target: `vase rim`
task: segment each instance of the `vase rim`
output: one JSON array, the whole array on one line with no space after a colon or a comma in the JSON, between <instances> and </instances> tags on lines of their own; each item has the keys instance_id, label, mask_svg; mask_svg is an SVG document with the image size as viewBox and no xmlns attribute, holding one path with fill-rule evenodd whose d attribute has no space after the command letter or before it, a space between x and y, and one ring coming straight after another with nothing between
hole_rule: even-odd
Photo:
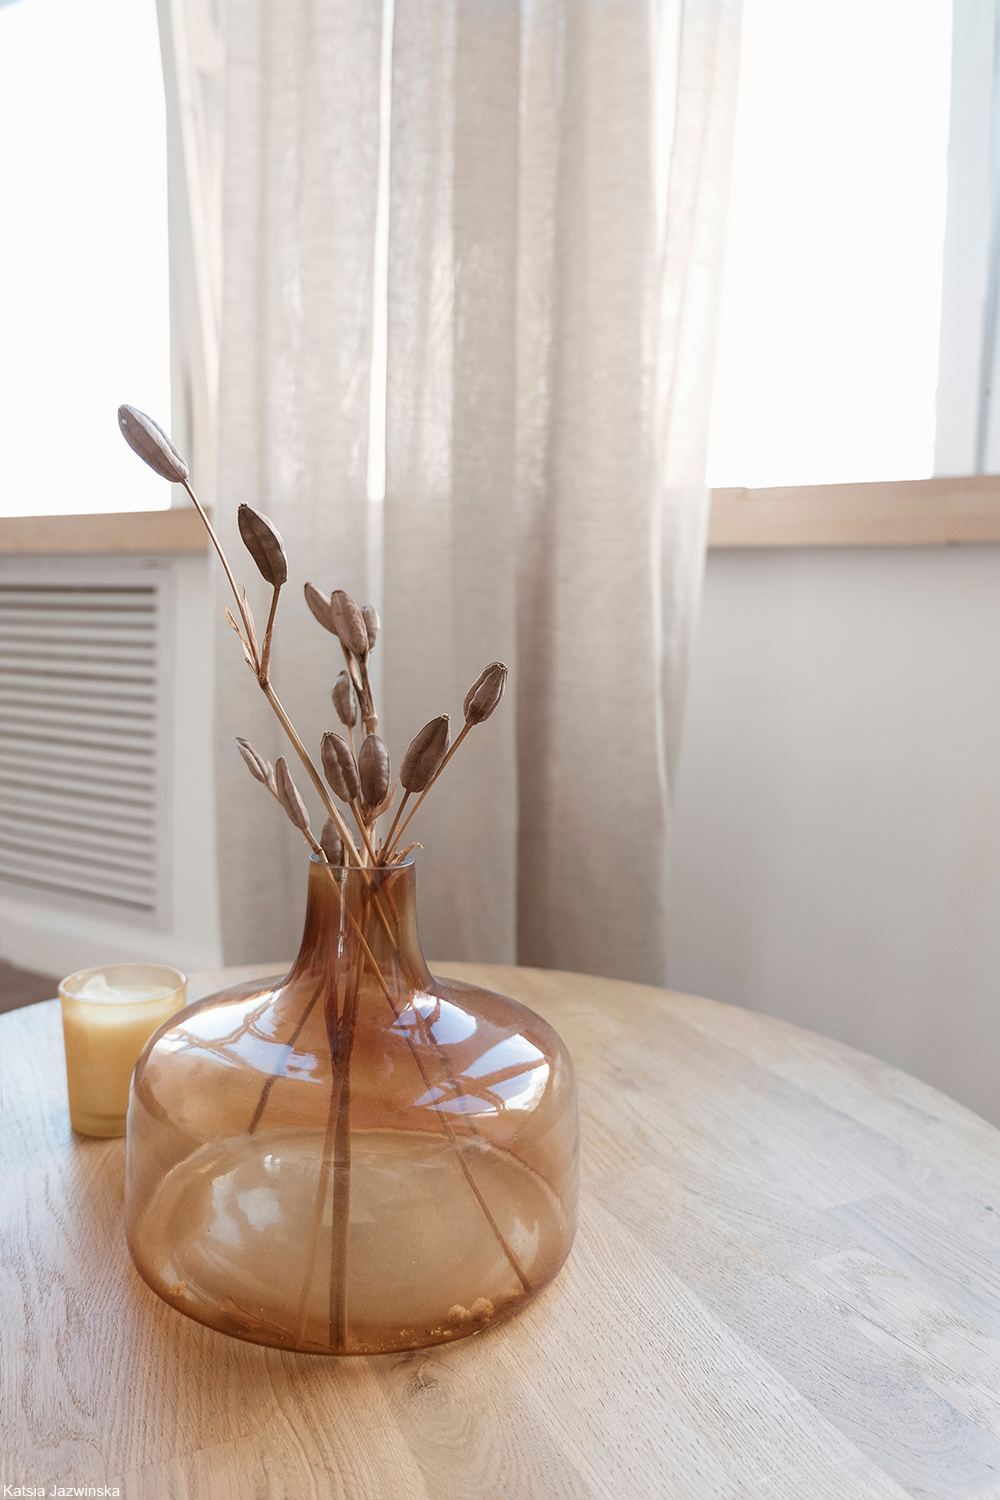
<instances>
[{"instance_id":1,"label":"vase rim","mask_svg":"<svg viewBox=\"0 0 1000 1500\"><path fill-rule=\"evenodd\" d=\"M361 866L354 864L331 865L326 861L320 859L315 852L311 852L309 859L310 866L315 866L321 868L325 865L338 873L342 871L368 874L377 871L385 873L393 873L408 869L415 868L415 861L412 855L397 863L382 865L374 865Z\"/></svg>"}]
</instances>

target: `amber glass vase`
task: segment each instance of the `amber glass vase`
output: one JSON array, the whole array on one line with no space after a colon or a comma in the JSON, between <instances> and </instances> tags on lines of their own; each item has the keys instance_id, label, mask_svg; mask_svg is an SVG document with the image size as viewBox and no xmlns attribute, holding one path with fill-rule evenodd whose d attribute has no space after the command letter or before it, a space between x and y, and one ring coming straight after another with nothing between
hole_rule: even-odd
<instances>
[{"instance_id":1,"label":"amber glass vase","mask_svg":"<svg viewBox=\"0 0 1000 1500\"><path fill-rule=\"evenodd\" d=\"M432 978L423 959L416 923L413 866L336 869L313 860L301 951L288 977L242 984L190 1006L153 1035L136 1067L130 1099L127 1139L127 1234L135 1265L151 1288L178 1311L233 1336L282 1348L329 1354L381 1353L447 1342L481 1330L520 1309L553 1279L568 1254L575 1230L579 1115L572 1061L555 1031L533 1012L507 997L455 980Z\"/></svg>"}]
</instances>

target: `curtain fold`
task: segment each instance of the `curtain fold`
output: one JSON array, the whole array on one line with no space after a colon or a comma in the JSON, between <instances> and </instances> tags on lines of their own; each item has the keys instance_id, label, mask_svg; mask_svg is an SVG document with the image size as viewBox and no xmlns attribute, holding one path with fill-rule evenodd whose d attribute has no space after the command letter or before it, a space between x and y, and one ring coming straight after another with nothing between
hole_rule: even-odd
<instances>
[{"instance_id":1,"label":"curtain fold","mask_svg":"<svg viewBox=\"0 0 1000 1500\"><path fill-rule=\"evenodd\" d=\"M383 7L346 0L228 0L223 341L220 382L219 513L232 541L235 504L244 499L270 514L286 537L293 571L280 622L273 677L310 745L331 722L328 691L340 663L300 601L303 577L368 598L383 581L382 721L396 758L426 718L447 709L459 724L463 693L483 665L499 656L512 666L509 696L489 724L473 732L412 828L419 839L421 923L432 956L541 964L662 982L666 967L665 879L670 785L705 544L704 465L738 59L738 0L395 0L382 38ZM218 726L224 937L229 962L288 953L301 915L302 849L236 759L230 736L244 733L272 760L282 747L227 632L220 635ZM379 317L386 317L384 500L367 492L374 342ZM388 117L379 60L384 41L392 57L386 283L378 282L379 114Z\"/></svg>"},{"instance_id":2,"label":"curtain fold","mask_svg":"<svg viewBox=\"0 0 1000 1500\"><path fill-rule=\"evenodd\" d=\"M392 107L385 562L387 702L403 736L436 710L457 704L478 667L497 655L512 662L511 704L472 740L422 823L422 917L428 951L663 981L666 973L665 879L670 787L703 560L707 505L704 475L717 302L738 66L738 8L731 3L577 5L564 0L485 4L470 0L396 0Z\"/></svg>"}]
</instances>

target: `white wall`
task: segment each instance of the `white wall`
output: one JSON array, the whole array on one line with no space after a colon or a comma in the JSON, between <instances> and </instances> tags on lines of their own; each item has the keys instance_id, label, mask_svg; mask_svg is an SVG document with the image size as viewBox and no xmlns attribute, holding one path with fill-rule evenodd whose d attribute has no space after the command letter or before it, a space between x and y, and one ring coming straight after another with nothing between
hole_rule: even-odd
<instances>
[{"instance_id":1,"label":"white wall","mask_svg":"<svg viewBox=\"0 0 1000 1500\"><path fill-rule=\"evenodd\" d=\"M724 550L710 554L679 768L674 827L671 985L788 1019L859 1046L924 1078L1000 1125L1000 547L975 548Z\"/></svg>"}]
</instances>

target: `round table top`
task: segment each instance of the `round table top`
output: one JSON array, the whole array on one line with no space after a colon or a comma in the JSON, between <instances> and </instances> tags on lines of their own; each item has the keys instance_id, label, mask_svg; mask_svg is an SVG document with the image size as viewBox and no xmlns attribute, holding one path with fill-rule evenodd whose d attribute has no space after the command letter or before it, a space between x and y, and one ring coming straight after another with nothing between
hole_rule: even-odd
<instances>
[{"instance_id":1,"label":"round table top","mask_svg":"<svg viewBox=\"0 0 1000 1500\"><path fill-rule=\"evenodd\" d=\"M551 972L446 963L438 971L477 980L525 1001L553 1023L570 1046L579 1072L583 1126L581 1218L575 1249L555 1284L517 1318L458 1344L413 1354L336 1360L238 1343L178 1315L146 1289L127 1257L122 1220L124 1142L75 1137L69 1124L57 1002L0 1015L4 1269L1 1356L7 1401L0 1483L29 1486L117 1486L126 1500L336 1496L340 1500L856 1500L1000 1495L1000 1132L915 1079L857 1051L758 1014L638 985ZM191 999L235 978L276 972L276 965L195 975Z\"/></svg>"}]
</instances>

